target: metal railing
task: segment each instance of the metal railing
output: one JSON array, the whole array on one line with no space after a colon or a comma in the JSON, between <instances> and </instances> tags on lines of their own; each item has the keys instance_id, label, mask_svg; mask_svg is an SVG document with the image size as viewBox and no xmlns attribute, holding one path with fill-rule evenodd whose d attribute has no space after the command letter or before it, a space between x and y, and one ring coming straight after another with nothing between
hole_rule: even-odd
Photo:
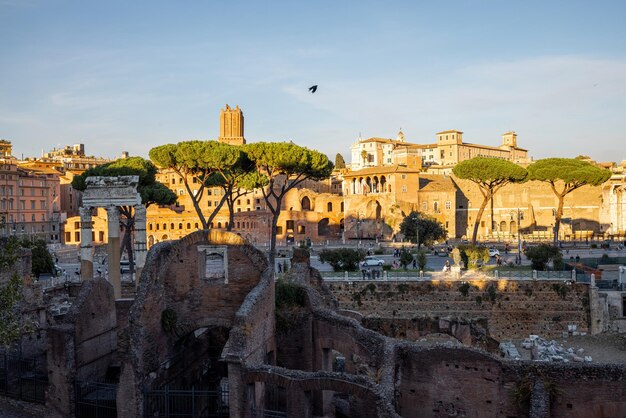
<instances>
[{"instance_id":1,"label":"metal railing","mask_svg":"<svg viewBox=\"0 0 626 418\"><path fill-rule=\"evenodd\" d=\"M75 414L76 418L117 418L117 405L116 400L118 385L114 383L94 382L76 380L75 385Z\"/></svg>"},{"instance_id":2,"label":"metal railing","mask_svg":"<svg viewBox=\"0 0 626 418\"><path fill-rule=\"evenodd\" d=\"M286 412L257 408L252 407L251 410L251 418L286 418L287 416Z\"/></svg>"},{"instance_id":3,"label":"metal railing","mask_svg":"<svg viewBox=\"0 0 626 418\"><path fill-rule=\"evenodd\" d=\"M223 388L220 390L206 390L193 388L189 389L172 389L166 386L165 388L154 390L146 390L144 393L144 417L177 418L197 418L201 417L216 418L225 418L229 417L229 393L227 389Z\"/></svg>"},{"instance_id":4,"label":"metal railing","mask_svg":"<svg viewBox=\"0 0 626 418\"><path fill-rule=\"evenodd\" d=\"M24 358L17 354L11 354L3 350L0 354L0 394L15 398L24 401L45 404L45 391L48 385L47 375L41 364L37 359L29 358Z\"/></svg>"},{"instance_id":5,"label":"metal railing","mask_svg":"<svg viewBox=\"0 0 626 418\"><path fill-rule=\"evenodd\" d=\"M446 272L426 272L408 269L404 270L382 271L380 275L376 277L370 274L364 274L361 272L320 272L324 281L331 282L376 281L392 282L397 281L452 281L477 279L498 280L514 280L518 281L529 280L541 280L545 281L554 280L569 280L584 283L590 283L590 274L578 273L574 270L556 271L514 270L467 271L457 272L450 271Z\"/></svg>"}]
</instances>

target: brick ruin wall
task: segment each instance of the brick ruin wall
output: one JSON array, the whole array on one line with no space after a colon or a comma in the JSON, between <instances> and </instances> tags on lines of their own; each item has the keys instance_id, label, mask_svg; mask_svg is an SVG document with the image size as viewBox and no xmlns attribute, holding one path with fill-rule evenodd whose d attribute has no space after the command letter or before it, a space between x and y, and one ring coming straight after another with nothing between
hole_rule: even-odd
<instances>
[{"instance_id":1,"label":"brick ruin wall","mask_svg":"<svg viewBox=\"0 0 626 418\"><path fill-rule=\"evenodd\" d=\"M459 416L472 417L499 416L516 417L533 416L530 412L533 401L530 393L539 379L549 400L548 412L552 418L622 417L626 408L626 386L623 366L567 364L542 364L523 362L504 361L467 348L438 348L422 350L404 344L398 351L399 368L396 377L398 384L397 410L404 418L425 416L438 417Z\"/></svg>"},{"instance_id":2,"label":"brick ruin wall","mask_svg":"<svg viewBox=\"0 0 626 418\"><path fill-rule=\"evenodd\" d=\"M277 338L279 368L271 368L272 375L280 375L281 385L287 388L288 408L298 407L303 411L319 411L321 400L316 398L316 391L331 391L352 395L351 416L410 417L446 417L450 416L481 417L489 416L526 417L552 416L557 417L623 416L626 406L626 368L622 365L600 364L546 364L531 362L505 360L474 348L445 346L421 347L409 342L392 339L363 328L358 321L341 316L321 306L319 294L309 290L310 308L299 313L298 322L278 333ZM345 373L334 373L332 364L337 356L345 356ZM378 399L375 410L365 402L359 402L360 395ZM272 377L261 378L255 369L256 378L271 383ZM302 396L312 390L313 396ZM368 391L369 384L376 388Z\"/></svg>"},{"instance_id":3,"label":"brick ruin wall","mask_svg":"<svg viewBox=\"0 0 626 418\"><path fill-rule=\"evenodd\" d=\"M240 237L235 234L216 231L197 231L178 241L159 243L152 248L142 273L136 298L128 316L128 326L120 338L124 342L120 388L118 392L118 412L120 417L133 417L141 414L142 396L141 388L158 386L167 380L167 371L160 367L167 359L180 354L175 352L176 341L200 328L207 327L230 328L239 321L236 317L241 306L261 280L263 273L267 268L267 261L261 252L250 246ZM201 257L204 253L198 249L204 245L226 247L228 263L225 267L229 279L207 279L201 275ZM175 329L169 333L164 331L161 321L162 314L166 309L176 312ZM263 318L271 317L268 312Z\"/></svg>"},{"instance_id":4,"label":"brick ruin wall","mask_svg":"<svg viewBox=\"0 0 626 418\"><path fill-rule=\"evenodd\" d=\"M367 319L389 319L388 325L382 325L377 329L388 335L409 338L416 338L432 330L420 328L419 318L460 318L468 320L486 320L489 335L498 340L526 337L530 334L537 334L547 338L559 337L572 323L577 326L578 331L589 332L589 286L582 284L565 285L562 281L481 281L469 281L469 287L458 281L392 283L356 281L352 282L329 283L328 287L337 299L341 308L360 312ZM463 286L467 287L467 295L462 294Z\"/></svg>"}]
</instances>

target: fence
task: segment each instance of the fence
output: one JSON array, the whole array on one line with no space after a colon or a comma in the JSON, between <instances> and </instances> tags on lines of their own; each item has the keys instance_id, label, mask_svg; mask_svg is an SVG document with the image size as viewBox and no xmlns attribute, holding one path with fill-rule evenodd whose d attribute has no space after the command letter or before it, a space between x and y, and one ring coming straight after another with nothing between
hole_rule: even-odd
<instances>
[{"instance_id":1,"label":"fence","mask_svg":"<svg viewBox=\"0 0 626 418\"><path fill-rule=\"evenodd\" d=\"M80 277L71 277L70 275L64 274L63 276L55 277L50 277L46 279L40 279L38 283L41 283L42 289L45 291L52 288L62 287L71 283L80 283L81 281Z\"/></svg>"},{"instance_id":2,"label":"fence","mask_svg":"<svg viewBox=\"0 0 626 418\"><path fill-rule=\"evenodd\" d=\"M251 410L251 418L286 418L287 416L286 412L277 411L252 407Z\"/></svg>"},{"instance_id":3,"label":"fence","mask_svg":"<svg viewBox=\"0 0 626 418\"><path fill-rule=\"evenodd\" d=\"M471 271L461 272L424 272L417 270L403 270L383 271L376 277L370 274L364 274L361 272L319 272L325 281L355 281L364 280L387 281L418 281L447 280L452 281L478 279L484 279L529 280L570 280L585 283L590 283L590 274L578 273L574 270L556 271L514 270L495 270L480 272Z\"/></svg>"},{"instance_id":4,"label":"fence","mask_svg":"<svg viewBox=\"0 0 626 418\"><path fill-rule=\"evenodd\" d=\"M112 383L94 382L90 382L77 380L75 383L75 413L76 418L117 418L117 405L116 401L117 389L117 384Z\"/></svg>"},{"instance_id":5,"label":"fence","mask_svg":"<svg viewBox=\"0 0 626 418\"><path fill-rule=\"evenodd\" d=\"M41 362L36 359L30 358L23 358L18 354L11 354L3 350L0 354L0 394L8 396L24 401L45 404L45 391L48 384L47 377Z\"/></svg>"},{"instance_id":6,"label":"fence","mask_svg":"<svg viewBox=\"0 0 626 418\"><path fill-rule=\"evenodd\" d=\"M201 417L214 418L225 418L229 417L229 394L228 389L224 388L220 390L205 390L192 388L187 390L174 389L166 388L155 390L148 390L144 392L144 417L147 418L157 417L162 418L197 418Z\"/></svg>"}]
</instances>

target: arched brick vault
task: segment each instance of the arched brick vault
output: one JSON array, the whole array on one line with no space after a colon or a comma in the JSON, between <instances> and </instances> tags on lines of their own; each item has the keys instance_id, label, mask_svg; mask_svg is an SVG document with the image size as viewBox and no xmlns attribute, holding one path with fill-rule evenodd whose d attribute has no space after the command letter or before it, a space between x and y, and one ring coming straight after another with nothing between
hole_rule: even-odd
<instances>
[{"instance_id":1,"label":"arched brick vault","mask_svg":"<svg viewBox=\"0 0 626 418\"><path fill-rule=\"evenodd\" d=\"M177 241L163 242L156 245L150 250L139 284L137 295L130 312L126 346L122 355L123 367L132 370L135 385L142 386L150 384L148 376L158 371L160 366L170 355L175 342L185 334L204 327L221 327L232 328L237 312L246 298L262 279L267 280L268 264L265 256L241 237L232 233L212 230L195 232ZM198 250L200 246L218 246L226 249L228 279L208 280L202 277L203 271L199 266L205 253ZM166 333L161 324L162 313L166 308L176 312L176 332Z\"/></svg>"}]
</instances>

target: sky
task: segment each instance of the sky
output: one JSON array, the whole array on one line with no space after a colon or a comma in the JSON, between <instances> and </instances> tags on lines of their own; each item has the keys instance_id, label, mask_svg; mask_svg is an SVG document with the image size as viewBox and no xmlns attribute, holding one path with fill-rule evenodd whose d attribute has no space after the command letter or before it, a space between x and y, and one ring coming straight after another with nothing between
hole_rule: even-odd
<instances>
[{"instance_id":1,"label":"sky","mask_svg":"<svg viewBox=\"0 0 626 418\"><path fill-rule=\"evenodd\" d=\"M453 129L464 131L464 142L498 146L505 131L517 131L519 146L528 150L532 158L589 156L598 161L626 160L626 2L622 1L358 1L140 1L0 0L0 137L13 142L15 157L37 156L56 147L84 142L87 154L115 158L123 151L146 157L151 147L191 139L216 139L219 134L219 111L227 104L243 108L246 141L288 141L327 153L332 160L339 152L350 162L350 146L360 137L395 137L401 128L410 143L433 143L437 132ZM320 86L314 95L307 90L312 85Z\"/></svg>"}]
</instances>

